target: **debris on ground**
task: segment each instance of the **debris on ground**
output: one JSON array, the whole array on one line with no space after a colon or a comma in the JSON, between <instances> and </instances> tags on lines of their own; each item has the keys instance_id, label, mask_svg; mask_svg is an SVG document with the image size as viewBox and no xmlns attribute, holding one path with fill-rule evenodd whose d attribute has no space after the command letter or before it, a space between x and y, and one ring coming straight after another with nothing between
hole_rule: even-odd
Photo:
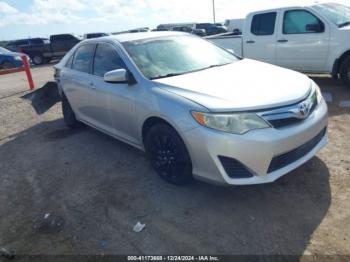
<instances>
[{"instance_id":1,"label":"debris on ground","mask_svg":"<svg viewBox=\"0 0 350 262\"><path fill-rule=\"evenodd\" d=\"M46 214L41 214L35 217L33 221L33 229L41 233L55 233L59 231L63 226L65 222L65 220L61 217L53 215L49 213L44 213Z\"/></svg>"},{"instance_id":2,"label":"debris on ground","mask_svg":"<svg viewBox=\"0 0 350 262\"><path fill-rule=\"evenodd\" d=\"M145 227L146 225L139 222L136 222L138 223L134 226L133 231L137 233L141 232Z\"/></svg>"},{"instance_id":3,"label":"debris on ground","mask_svg":"<svg viewBox=\"0 0 350 262\"><path fill-rule=\"evenodd\" d=\"M58 85L54 82L48 82L48 83L43 86L43 87L21 97L23 99L29 101L38 115L41 115L48 111L51 108L57 103L62 100L61 99L57 86Z\"/></svg>"},{"instance_id":4,"label":"debris on ground","mask_svg":"<svg viewBox=\"0 0 350 262\"><path fill-rule=\"evenodd\" d=\"M4 257L8 259L13 259L15 256L15 252L11 250L9 250L5 248L0 248L0 257Z\"/></svg>"}]
</instances>

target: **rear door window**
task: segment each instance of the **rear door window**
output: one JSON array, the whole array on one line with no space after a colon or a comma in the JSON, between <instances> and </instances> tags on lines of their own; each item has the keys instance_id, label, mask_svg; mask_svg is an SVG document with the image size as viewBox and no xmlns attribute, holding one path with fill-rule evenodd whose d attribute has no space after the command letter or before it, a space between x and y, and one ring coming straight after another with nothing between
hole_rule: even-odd
<instances>
[{"instance_id":1,"label":"rear door window","mask_svg":"<svg viewBox=\"0 0 350 262\"><path fill-rule=\"evenodd\" d=\"M93 55L95 49L95 45L93 44L85 44L87 45L83 45L78 48L75 54L73 63L72 68L75 70L86 73L90 73L91 63Z\"/></svg>"},{"instance_id":2,"label":"rear door window","mask_svg":"<svg viewBox=\"0 0 350 262\"><path fill-rule=\"evenodd\" d=\"M254 15L251 26L251 33L258 36L263 36L272 35L274 34L276 18L277 14L276 12L269 12L271 13L266 13Z\"/></svg>"},{"instance_id":3,"label":"rear door window","mask_svg":"<svg viewBox=\"0 0 350 262\"><path fill-rule=\"evenodd\" d=\"M115 47L110 44L104 43L99 43L97 47L94 60L93 73L94 75L102 77L108 72L114 70L121 69L125 69L126 67L123 61L116 51Z\"/></svg>"}]
</instances>

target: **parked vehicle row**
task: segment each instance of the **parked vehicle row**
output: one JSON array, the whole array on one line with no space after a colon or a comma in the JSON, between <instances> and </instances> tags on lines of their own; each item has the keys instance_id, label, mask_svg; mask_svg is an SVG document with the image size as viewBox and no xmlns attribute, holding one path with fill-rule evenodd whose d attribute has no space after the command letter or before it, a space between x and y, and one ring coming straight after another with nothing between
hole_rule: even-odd
<instances>
[{"instance_id":1,"label":"parked vehicle row","mask_svg":"<svg viewBox=\"0 0 350 262\"><path fill-rule=\"evenodd\" d=\"M70 34L61 34L59 35L54 35L50 36L50 41L45 43L28 45L26 46L21 46L21 51L29 56L35 65L40 65L48 62L52 59L61 58L74 46L82 40L80 37Z\"/></svg>"},{"instance_id":2,"label":"parked vehicle row","mask_svg":"<svg viewBox=\"0 0 350 262\"><path fill-rule=\"evenodd\" d=\"M143 27L141 28L136 28L124 31L116 32L110 34L115 35L129 33L137 33L144 32L148 32L151 30L147 27Z\"/></svg>"},{"instance_id":3,"label":"parked vehicle row","mask_svg":"<svg viewBox=\"0 0 350 262\"><path fill-rule=\"evenodd\" d=\"M272 182L303 164L310 159L327 144L327 106L317 85L305 75L279 67L248 59L243 59L203 39L186 33L170 32L150 32L135 34L125 34L83 41L75 46L55 67L55 77L62 99L62 108L65 121L69 127L74 128L82 122L144 151L157 173L166 181L176 184L188 183L194 178L214 183L236 185L258 184Z\"/></svg>"},{"instance_id":4,"label":"parked vehicle row","mask_svg":"<svg viewBox=\"0 0 350 262\"><path fill-rule=\"evenodd\" d=\"M5 47L7 49L14 52L21 52L21 48L26 46L35 45L45 44L49 43L49 39L45 38L30 38L28 39L22 39L11 41L8 42Z\"/></svg>"},{"instance_id":5,"label":"parked vehicle row","mask_svg":"<svg viewBox=\"0 0 350 262\"><path fill-rule=\"evenodd\" d=\"M251 13L246 17L242 36L222 35L208 37L209 40L222 47L228 49L233 50L236 55L261 61L302 72L311 73L319 73L332 74L334 78L340 77L346 85L350 87L350 45L348 40L350 36L350 11L349 7L335 3L322 3L296 6L284 6L279 8L255 12Z\"/></svg>"},{"instance_id":6,"label":"parked vehicle row","mask_svg":"<svg viewBox=\"0 0 350 262\"><path fill-rule=\"evenodd\" d=\"M207 23L179 23L177 24L163 24L159 25L155 31L175 31L186 32L198 35L199 36L206 36L219 34L226 33L228 32L226 28L222 25L218 23L217 24Z\"/></svg>"},{"instance_id":7,"label":"parked vehicle row","mask_svg":"<svg viewBox=\"0 0 350 262\"><path fill-rule=\"evenodd\" d=\"M72 47L83 39L89 39L107 36L110 34L102 32L95 32L93 33L88 33L81 37L71 34L66 34L52 35L49 39L45 38L32 38L15 40L7 43L6 48L14 52L21 52L29 55L32 61L35 65L39 65L47 63L54 59L61 59ZM190 24L177 24L159 25L156 31L168 31L168 30L192 33L202 37L208 35L218 34L227 32L225 28L221 24L199 23L194 23ZM126 33L131 33L148 32L151 30L147 27L143 27L121 32L111 33L114 35Z\"/></svg>"},{"instance_id":8,"label":"parked vehicle row","mask_svg":"<svg viewBox=\"0 0 350 262\"><path fill-rule=\"evenodd\" d=\"M107 36L110 34L99 32L95 33L91 33L85 34L82 38L76 35L70 34L66 34L52 35L49 39L45 38L37 38L21 39L7 42L5 47L9 50L14 52L18 52L27 54L35 65L39 65L50 62L53 59L59 59L63 57L71 48L83 39L89 39Z\"/></svg>"}]
</instances>

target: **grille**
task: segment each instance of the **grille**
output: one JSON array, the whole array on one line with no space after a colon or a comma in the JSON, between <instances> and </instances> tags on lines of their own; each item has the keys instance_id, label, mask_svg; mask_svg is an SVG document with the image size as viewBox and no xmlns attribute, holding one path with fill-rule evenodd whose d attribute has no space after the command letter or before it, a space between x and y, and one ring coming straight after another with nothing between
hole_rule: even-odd
<instances>
[{"instance_id":1,"label":"grille","mask_svg":"<svg viewBox=\"0 0 350 262\"><path fill-rule=\"evenodd\" d=\"M286 153L279 156L274 157L272 161L269 166L268 173L271 173L287 166L298 160L306 155L317 146L318 143L322 140L326 133L326 128L315 137L306 143L299 147L291 151Z\"/></svg>"},{"instance_id":2,"label":"grille","mask_svg":"<svg viewBox=\"0 0 350 262\"><path fill-rule=\"evenodd\" d=\"M281 128L289 126L295 124L299 123L305 120L306 119L295 118L297 117L289 117L287 118L277 119L273 119L269 120L269 122L273 127L278 129ZM310 110L308 115L310 116L315 110L318 104L315 100Z\"/></svg>"},{"instance_id":3,"label":"grille","mask_svg":"<svg viewBox=\"0 0 350 262\"><path fill-rule=\"evenodd\" d=\"M278 129L281 128L285 127L299 123L303 121L302 119L294 118L286 118L284 119L270 120L269 122L273 127Z\"/></svg>"},{"instance_id":4,"label":"grille","mask_svg":"<svg viewBox=\"0 0 350 262\"><path fill-rule=\"evenodd\" d=\"M231 158L220 156L219 157L219 158L226 172L230 178L248 178L253 177L253 174L241 163L238 160Z\"/></svg>"},{"instance_id":5,"label":"grille","mask_svg":"<svg viewBox=\"0 0 350 262\"><path fill-rule=\"evenodd\" d=\"M271 110L267 112L263 112L259 114L262 118L269 122L272 127L278 129L290 126L302 122L310 116L314 112L318 105L317 94L316 92L313 92L308 98L301 102L297 104L292 105ZM307 115L301 114L306 112L301 110L305 110L306 109L309 108Z\"/></svg>"}]
</instances>

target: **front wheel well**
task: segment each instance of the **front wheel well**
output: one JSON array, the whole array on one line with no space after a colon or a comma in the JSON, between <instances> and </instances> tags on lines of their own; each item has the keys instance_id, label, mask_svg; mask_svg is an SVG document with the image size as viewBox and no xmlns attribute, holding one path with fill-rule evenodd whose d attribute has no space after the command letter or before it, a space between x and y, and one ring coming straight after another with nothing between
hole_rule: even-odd
<instances>
[{"instance_id":1,"label":"front wheel well","mask_svg":"<svg viewBox=\"0 0 350 262\"><path fill-rule=\"evenodd\" d=\"M159 117L149 117L144 123L142 127L142 140L144 144L145 140L145 139L148 132L152 127L158 124L165 124L173 128L171 124L165 120Z\"/></svg>"}]
</instances>

